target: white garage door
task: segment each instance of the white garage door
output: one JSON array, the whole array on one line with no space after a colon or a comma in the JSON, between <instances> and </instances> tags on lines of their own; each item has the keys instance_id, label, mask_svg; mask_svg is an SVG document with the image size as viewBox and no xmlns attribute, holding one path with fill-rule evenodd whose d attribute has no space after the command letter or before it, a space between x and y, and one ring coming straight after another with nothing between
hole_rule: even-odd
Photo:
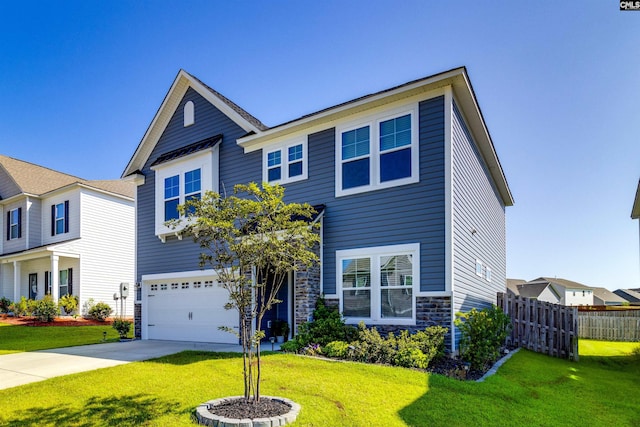
<instances>
[{"instance_id":1,"label":"white garage door","mask_svg":"<svg viewBox=\"0 0 640 427\"><path fill-rule=\"evenodd\" d=\"M220 326L231 327L238 331L238 314L236 310L225 310L224 306L228 301L228 291L218 286L215 280L195 280L191 279L179 280L172 280L145 283L145 289L147 293L147 316L148 322L147 333L149 339L204 342L237 344L239 340L235 335L229 332L219 330Z\"/></svg>"}]
</instances>

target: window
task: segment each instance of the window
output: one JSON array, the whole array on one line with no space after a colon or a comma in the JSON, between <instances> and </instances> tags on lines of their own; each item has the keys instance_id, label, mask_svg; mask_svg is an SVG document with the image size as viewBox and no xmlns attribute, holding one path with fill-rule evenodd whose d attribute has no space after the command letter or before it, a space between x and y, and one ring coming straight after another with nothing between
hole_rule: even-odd
<instances>
[{"instance_id":1,"label":"window","mask_svg":"<svg viewBox=\"0 0 640 427\"><path fill-rule=\"evenodd\" d=\"M164 217L166 221L179 218L179 216L177 208L179 204L180 187L179 182L179 175L175 175L164 179L164 185Z\"/></svg>"},{"instance_id":2,"label":"window","mask_svg":"<svg viewBox=\"0 0 640 427\"><path fill-rule=\"evenodd\" d=\"M59 296L61 297L67 295L72 295L72 269L70 268L68 269L59 271Z\"/></svg>"},{"instance_id":3,"label":"window","mask_svg":"<svg viewBox=\"0 0 640 427\"><path fill-rule=\"evenodd\" d=\"M160 163L151 167L155 172L155 233L164 243L167 235L178 235L180 230L186 224L182 224L175 229L167 225L167 221L181 219L177 207L192 199L200 199L206 191L219 191L217 171L218 167L218 147L217 145L190 155Z\"/></svg>"},{"instance_id":4,"label":"window","mask_svg":"<svg viewBox=\"0 0 640 427\"><path fill-rule=\"evenodd\" d=\"M419 280L419 244L408 244L379 247L337 251L336 255L341 299L341 311L349 323L356 323L361 320L372 323L385 324L415 324L415 295Z\"/></svg>"},{"instance_id":5,"label":"window","mask_svg":"<svg viewBox=\"0 0 640 427\"><path fill-rule=\"evenodd\" d=\"M307 178L307 146L306 142L299 142L292 144L287 144L273 148L264 150L263 163L263 180L272 183L282 183L293 182Z\"/></svg>"},{"instance_id":6,"label":"window","mask_svg":"<svg viewBox=\"0 0 640 427\"><path fill-rule=\"evenodd\" d=\"M491 268L487 266L485 269L485 277L486 281L491 282L492 276L492 272Z\"/></svg>"},{"instance_id":7,"label":"window","mask_svg":"<svg viewBox=\"0 0 640 427\"><path fill-rule=\"evenodd\" d=\"M187 127L192 125L195 123L194 104L192 101L188 101L185 105L183 111L183 119L184 127Z\"/></svg>"},{"instance_id":8,"label":"window","mask_svg":"<svg viewBox=\"0 0 640 427\"><path fill-rule=\"evenodd\" d=\"M483 275L483 265L481 261L477 259L476 258L475 265L475 271L476 275L482 277Z\"/></svg>"},{"instance_id":9,"label":"window","mask_svg":"<svg viewBox=\"0 0 640 427\"><path fill-rule=\"evenodd\" d=\"M21 238L21 226L22 208L19 208L11 210L7 213L7 240L9 240Z\"/></svg>"},{"instance_id":10,"label":"window","mask_svg":"<svg viewBox=\"0 0 640 427\"><path fill-rule=\"evenodd\" d=\"M336 195L340 196L418 182L419 178L418 170L419 162L417 127L417 108L401 110L392 115L371 117L358 123L338 127L336 131Z\"/></svg>"},{"instance_id":11,"label":"window","mask_svg":"<svg viewBox=\"0 0 640 427\"><path fill-rule=\"evenodd\" d=\"M51 235L53 236L69 232L69 201L64 201L66 202L56 204L51 206Z\"/></svg>"}]
</instances>

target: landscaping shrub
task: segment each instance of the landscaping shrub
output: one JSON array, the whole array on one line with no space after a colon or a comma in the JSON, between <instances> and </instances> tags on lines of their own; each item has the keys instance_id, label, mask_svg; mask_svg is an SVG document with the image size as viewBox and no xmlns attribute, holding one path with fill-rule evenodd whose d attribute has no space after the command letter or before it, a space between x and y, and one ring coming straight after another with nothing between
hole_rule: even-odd
<instances>
[{"instance_id":1,"label":"landscaping shrub","mask_svg":"<svg viewBox=\"0 0 640 427\"><path fill-rule=\"evenodd\" d=\"M335 358L339 358L343 359L347 358L349 350L349 343L342 341L332 341L326 345L322 348L322 352L325 356Z\"/></svg>"},{"instance_id":2,"label":"landscaping shrub","mask_svg":"<svg viewBox=\"0 0 640 427\"><path fill-rule=\"evenodd\" d=\"M10 306L12 305L11 300L5 297L1 297L3 298L0 298L0 313L5 314L7 314L10 310Z\"/></svg>"},{"instance_id":3,"label":"landscaping shrub","mask_svg":"<svg viewBox=\"0 0 640 427\"><path fill-rule=\"evenodd\" d=\"M302 348L310 344L318 344L322 346L327 344L332 341L338 341L340 340L348 342L356 338L356 330L353 326L345 325L344 320L336 308L328 307L325 303L323 298L319 298L313 313L313 320L302 324L299 328L299 332L295 339L297 342L298 348Z\"/></svg>"},{"instance_id":4,"label":"landscaping shrub","mask_svg":"<svg viewBox=\"0 0 640 427\"><path fill-rule=\"evenodd\" d=\"M284 352L296 353L304 346L301 346L299 342L295 339L292 339L280 345L280 350Z\"/></svg>"},{"instance_id":5,"label":"landscaping shrub","mask_svg":"<svg viewBox=\"0 0 640 427\"><path fill-rule=\"evenodd\" d=\"M130 331L131 330L132 322L128 320L120 319L116 319L112 321L112 326L118 333L120 338L122 339L126 338Z\"/></svg>"},{"instance_id":6,"label":"landscaping shrub","mask_svg":"<svg viewBox=\"0 0 640 427\"><path fill-rule=\"evenodd\" d=\"M472 369L483 370L494 362L499 358L500 351L511 328L511 322L509 317L497 306L494 305L490 308L486 308L482 310L473 309L466 313L456 313L455 325L461 330L460 350L462 359L470 363Z\"/></svg>"},{"instance_id":7,"label":"landscaping shrub","mask_svg":"<svg viewBox=\"0 0 640 427\"><path fill-rule=\"evenodd\" d=\"M107 304L103 302L98 302L89 309L88 313L91 318L101 321L105 321L108 316L112 313L112 308Z\"/></svg>"},{"instance_id":8,"label":"landscaping shrub","mask_svg":"<svg viewBox=\"0 0 640 427\"><path fill-rule=\"evenodd\" d=\"M392 364L395 354L395 337L392 333L386 339L380 335L375 327L369 328L365 326L364 322L360 322L357 329L358 335L358 339L352 343L353 350L350 357L354 360L371 363L383 363Z\"/></svg>"},{"instance_id":9,"label":"landscaping shrub","mask_svg":"<svg viewBox=\"0 0 640 427\"><path fill-rule=\"evenodd\" d=\"M440 326L432 326L424 329L424 330L415 332L414 334L410 335L410 339L415 342L418 348L428 357L429 361L444 356L445 350L445 337L448 331L448 328Z\"/></svg>"},{"instance_id":10,"label":"landscaping shrub","mask_svg":"<svg viewBox=\"0 0 640 427\"><path fill-rule=\"evenodd\" d=\"M77 296L67 294L61 297L59 301L59 306L64 310L65 314L69 315L73 313L78 307L79 301Z\"/></svg>"},{"instance_id":11,"label":"landscaping shrub","mask_svg":"<svg viewBox=\"0 0 640 427\"><path fill-rule=\"evenodd\" d=\"M28 314L28 305L27 300L23 295L20 300L21 301L16 301L11 304L10 307L10 311L14 313L14 315L18 317L25 316Z\"/></svg>"},{"instance_id":12,"label":"landscaping shrub","mask_svg":"<svg viewBox=\"0 0 640 427\"><path fill-rule=\"evenodd\" d=\"M32 315L42 322L52 322L54 318L59 315L59 309L58 307L50 295L46 295L42 300L33 301Z\"/></svg>"}]
</instances>

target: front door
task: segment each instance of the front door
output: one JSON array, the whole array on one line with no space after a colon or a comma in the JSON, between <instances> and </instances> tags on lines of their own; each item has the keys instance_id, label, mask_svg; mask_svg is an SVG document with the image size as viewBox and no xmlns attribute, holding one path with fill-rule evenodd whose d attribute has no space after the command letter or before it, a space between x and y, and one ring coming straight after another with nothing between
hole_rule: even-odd
<instances>
[{"instance_id":1,"label":"front door","mask_svg":"<svg viewBox=\"0 0 640 427\"><path fill-rule=\"evenodd\" d=\"M271 310L267 311L264 316L262 322L262 329L265 333L265 338L267 341L270 337L274 337L277 335L274 327L276 326L278 322L288 322L290 327L288 306L289 296L289 278L290 274L285 280L277 293L276 298L282 302L274 305ZM266 292L270 292L268 288Z\"/></svg>"},{"instance_id":2,"label":"front door","mask_svg":"<svg viewBox=\"0 0 640 427\"><path fill-rule=\"evenodd\" d=\"M37 298L37 273L31 273L33 274L29 274L29 299L34 300Z\"/></svg>"}]
</instances>

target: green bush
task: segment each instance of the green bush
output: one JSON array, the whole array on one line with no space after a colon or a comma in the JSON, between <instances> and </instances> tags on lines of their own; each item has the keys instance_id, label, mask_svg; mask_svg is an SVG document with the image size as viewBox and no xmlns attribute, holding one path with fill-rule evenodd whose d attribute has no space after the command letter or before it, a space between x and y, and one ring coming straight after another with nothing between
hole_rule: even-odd
<instances>
[{"instance_id":1,"label":"green bush","mask_svg":"<svg viewBox=\"0 0 640 427\"><path fill-rule=\"evenodd\" d=\"M10 311L10 307L12 304L11 300L5 297L1 297L3 298L0 298L0 313L5 314L6 314Z\"/></svg>"},{"instance_id":2,"label":"green bush","mask_svg":"<svg viewBox=\"0 0 640 427\"><path fill-rule=\"evenodd\" d=\"M65 314L69 315L73 313L78 307L79 301L77 296L67 294L61 297L59 301L59 306L64 310Z\"/></svg>"},{"instance_id":3,"label":"green bush","mask_svg":"<svg viewBox=\"0 0 640 427\"><path fill-rule=\"evenodd\" d=\"M89 317L93 318L93 319L101 321L105 321L108 316L112 313L112 308L107 304L103 302L98 302L89 309L88 313Z\"/></svg>"},{"instance_id":4,"label":"green bush","mask_svg":"<svg viewBox=\"0 0 640 427\"><path fill-rule=\"evenodd\" d=\"M395 353L395 336L391 333L387 339L381 336L375 327L369 328L365 326L364 322L360 322L357 329L358 335L358 339L352 343L353 349L349 356L354 360L371 363L381 363L392 364Z\"/></svg>"},{"instance_id":5,"label":"green bush","mask_svg":"<svg viewBox=\"0 0 640 427\"><path fill-rule=\"evenodd\" d=\"M16 301L11 304L10 307L10 311L13 312L16 317L26 316L28 313L28 304L27 300L23 295L20 300L21 301Z\"/></svg>"},{"instance_id":6,"label":"green bush","mask_svg":"<svg viewBox=\"0 0 640 427\"><path fill-rule=\"evenodd\" d=\"M336 358L340 358L342 359L347 358L349 350L349 344L343 341L333 341L325 345L322 349L322 354L328 357Z\"/></svg>"},{"instance_id":7,"label":"green bush","mask_svg":"<svg viewBox=\"0 0 640 427\"><path fill-rule=\"evenodd\" d=\"M58 307L50 295L46 295L43 299L35 301L33 303L32 315L42 322L52 322L54 318L59 315L59 309Z\"/></svg>"},{"instance_id":8,"label":"green bush","mask_svg":"<svg viewBox=\"0 0 640 427\"><path fill-rule=\"evenodd\" d=\"M497 306L494 305L490 308L486 308L482 310L473 309L466 313L456 313L455 325L461 330L460 350L462 359L470 363L472 369L483 370L494 362L499 358L501 348L504 344L505 340L511 329L511 322L509 317Z\"/></svg>"},{"instance_id":9,"label":"green bush","mask_svg":"<svg viewBox=\"0 0 640 427\"><path fill-rule=\"evenodd\" d=\"M353 326L345 325L344 320L336 308L329 307L325 304L324 299L320 298L317 302L313 315L313 320L302 324L298 329L298 334L295 339L298 348L302 348L310 344L318 344L323 346L333 341L344 341L348 342L356 338L356 330Z\"/></svg>"},{"instance_id":10,"label":"green bush","mask_svg":"<svg viewBox=\"0 0 640 427\"><path fill-rule=\"evenodd\" d=\"M418 331L410 336L411 340L416 343L418 349L420 349L427 357L429 361L444 356L445 351L445 347L444 343L448 328L440 326L430 326L421 331Z\"/></svg>"},{"instance_id":11,"label":"green bush","mask_svg":"<svg viewBox=\"0 0 640 427\"><path fill-rule=\"evenodd\" d=\"M303 346L300 345L300 344L296 339L292 339L280 345L280 350L284 352L295 353L297 353Z\"/></svg>"},{"instance_id":12,"label":"green bush","mask_svg":"<svg viewBox=\"0 0 640 427\"><path fill-rule=\"evenodd\" d=\"M116 319L112 321L112 326L118 333L120 338L122 339L126 338L130 331L131 330L132 322L128 320L120 319Z\"/></svg>"}]
</instances>

